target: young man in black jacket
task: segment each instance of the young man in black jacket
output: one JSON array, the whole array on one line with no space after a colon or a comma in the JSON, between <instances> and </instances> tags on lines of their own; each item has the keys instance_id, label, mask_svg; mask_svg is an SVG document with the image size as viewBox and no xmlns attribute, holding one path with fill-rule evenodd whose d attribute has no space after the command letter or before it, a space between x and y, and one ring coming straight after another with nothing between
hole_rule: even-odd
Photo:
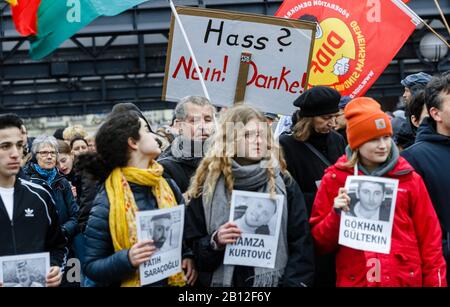
<instances>
[{"instance_id":1,"label":"young man in black jacket","mask_svg":"<svg viewBox=\"0 0 450 307\"><path fill-rule=\"evenodd\" d=\"M450 189L450 87L450 75L435 77L428 83L425 89L425 101L428 112L430 116L424 119L418 129L416 139L416 143L400 154L414 167L414 169L422 176L441 224L444 241L443 249L447 264L447 269L450 262L450 209L448 197L448 192Z\"/></svg>"},{"instance_id":2,"label":"young man in black jacket","mask_svg":"<svg viewBox=\"0 0 450 307\"><path fill-rule=\"evenodd\" d=\"M24 145L21 132L22 120L14 114L2 114L0 118L0 256L4 256L44 252L50 252L51 269L46 278L47 287L57 287L61 282L61 273L60 268L66 260L66 239L61 230L58 217L52 197L44 188L17 177L19 170Z\"/></svg>"}]
</instances>

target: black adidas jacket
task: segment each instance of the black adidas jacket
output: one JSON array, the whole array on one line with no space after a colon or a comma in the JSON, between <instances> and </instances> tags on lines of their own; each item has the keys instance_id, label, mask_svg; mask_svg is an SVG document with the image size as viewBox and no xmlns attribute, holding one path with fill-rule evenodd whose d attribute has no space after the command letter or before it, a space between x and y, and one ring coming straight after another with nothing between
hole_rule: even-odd
<instances>
[{"instance_id":1,"label":"black adidas jacket","mask_svg":"<svg viewBox=\"0 0 450 307\"><path fill-rule=\"evenodd\" d=\"M13 218L11 221L0 196L0 256L45 252L50 252L50 258L51 266L58 266L62 267L65 263L67 254L66 243L66 239L63 234L60 226L54 202L51 196L45 189L38 185L22 179L17 178L15 183L13 201L14 201Z\"/></svg>"}]
</instances>

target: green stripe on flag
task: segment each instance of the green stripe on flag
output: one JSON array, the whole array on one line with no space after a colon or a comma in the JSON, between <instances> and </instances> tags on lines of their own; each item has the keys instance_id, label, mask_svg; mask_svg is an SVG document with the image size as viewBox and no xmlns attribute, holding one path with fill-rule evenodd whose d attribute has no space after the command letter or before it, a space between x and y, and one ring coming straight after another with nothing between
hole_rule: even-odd
<instances>
[{"instance_id":1,"label":"green stripe on flag","mask_svg":"<svg viewBox=\"0 0 450 307\"><path fill-rule=\"evenodd\" d=\"M59 47L64 41L72 36L99 16L114 16L134 6L149 0L42 0L38 12L38 35L30 39L30 54L31 58L36 60L45 57Z\"/></svg>"}]
</instances>

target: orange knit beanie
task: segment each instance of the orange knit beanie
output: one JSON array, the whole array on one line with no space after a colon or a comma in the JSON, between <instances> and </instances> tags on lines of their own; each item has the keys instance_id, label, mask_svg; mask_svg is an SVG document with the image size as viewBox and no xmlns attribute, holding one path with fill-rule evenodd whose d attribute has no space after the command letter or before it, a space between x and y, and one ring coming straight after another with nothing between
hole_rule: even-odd
<instances>
[{"instance_id":1,"label":"orange knit beanie","mask_svg":"<svg viewBox=\"0 0 450 307\"><path fill-rule=\"evenodd\" d=\"M360 97L352 100L347 104L344 110L345 117L347 120L347 136L350 147L353 150L357 149L363 144L375 138L388 135L392 136L393 132L390 120L387 114L382 111L380 104L371 98L365 97Z\"/></svg>"}]
</instances>

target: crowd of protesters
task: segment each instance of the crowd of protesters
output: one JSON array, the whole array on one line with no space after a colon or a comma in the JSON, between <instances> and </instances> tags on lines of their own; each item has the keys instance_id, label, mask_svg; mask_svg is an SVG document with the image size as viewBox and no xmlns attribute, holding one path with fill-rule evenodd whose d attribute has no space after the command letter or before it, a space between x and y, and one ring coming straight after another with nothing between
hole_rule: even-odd
<instances>
[{"instance_id":1,"label":"crowd of protesters","mask_svg":"<svg viewBox=\"0 0 450 307\"><path fill-rule=\"evenodd\" d=\"M22 120L14 114L0 114L0 256L50 252L51 269L45 279L48 287L66 286L140 286L138 266L149 260L160 247L152 240L138 240L136 234L136 214L140 211L172 208L182 204L186 205L182 253L182 271L150 286L239 287L320 287L447 286L447 268L450 257L450 202L447 195L450 188L450 73L433 76L418 72L403 79L405 109L385 114L377 101L368 97L350 98L329 87L319 86L307 90L292 103L298 109L290 116L279 118L243 104L219 111L207 98L196 96L184 97L176 106L172 123L155 131L140 110L132 103L117 103L92 137L80 125L57 130L53 136L43 135L29 139ZM360 175L397 179L399 183L393 222L391 250L388 254L359 250L340 245L338 240L341 214L349 211L350 198L344 186L347 176ZM224 247L237 241L243 230L229 219L231 194L233 190L283 195L281 223L274 269L224 264ZM82 280L74 285L68 279L66 265L69 258L80 259ZM379 259L381 279L367 279L370 259ZM23 215L34 211L34 223L27 223Z\"/></svg>"}]
</instances>

